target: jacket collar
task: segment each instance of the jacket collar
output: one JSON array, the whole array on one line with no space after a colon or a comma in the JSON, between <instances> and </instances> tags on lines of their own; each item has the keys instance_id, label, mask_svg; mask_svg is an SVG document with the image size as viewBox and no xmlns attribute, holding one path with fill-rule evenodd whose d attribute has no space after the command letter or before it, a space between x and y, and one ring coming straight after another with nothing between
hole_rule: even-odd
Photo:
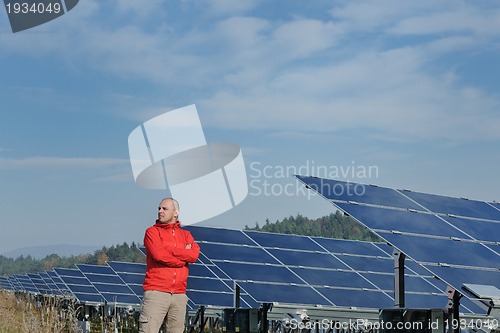
<instances>
[{"instance_id":1,"label":"jacket collar","mask_svg":"<svg viewBox=\"0 0 500 333\"><path fill-rule=\"evenodd\" d=\"M161 223L156 220L155 225L155 226L166 229L175 229L180 228L181 222L179 221L175 222L177 223L167 224Z\"/></svg>"}]
</instances>

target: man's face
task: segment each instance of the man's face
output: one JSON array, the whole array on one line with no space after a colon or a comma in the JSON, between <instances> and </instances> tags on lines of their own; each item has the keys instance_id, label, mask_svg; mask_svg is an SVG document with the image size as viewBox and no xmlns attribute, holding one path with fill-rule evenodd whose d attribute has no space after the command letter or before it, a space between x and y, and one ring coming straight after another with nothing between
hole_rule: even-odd
<instances>
[{"instance_id":1,"label":"man's face","mask_svg":"<svg viewBox=\"0 0 500 333\"><path fill-rule=\"evenodd\" d=\"M158 221L161 223L167 223L165 224L175 223L177 220L177 215L178 213L175 209L175 207L172 200L167 199L162 201L161 202L158 208Z\"/></svg>"}]
</instances>

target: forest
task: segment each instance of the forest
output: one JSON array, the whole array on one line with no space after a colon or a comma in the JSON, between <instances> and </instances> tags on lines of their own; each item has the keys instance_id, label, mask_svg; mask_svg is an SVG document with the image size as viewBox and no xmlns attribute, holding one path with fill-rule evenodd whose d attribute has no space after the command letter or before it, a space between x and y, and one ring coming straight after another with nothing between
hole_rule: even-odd
<instances>
[{"instance_id":1,"label":"forest","mask_svg":"<svg viewBox=\"0 0 500 333\"><path fill-rule=\"evenodd\" d=\"M262 227L257 222L255 227L245 226L245 230L252 230L277 233L326 237L331 238L348 239L370 241L381 241L381 239L359 223L337 211L338 212L315 219L310 219L301 215L291 216L280 221L272 223L267 219Z\"/></svg>"}]
</instances>

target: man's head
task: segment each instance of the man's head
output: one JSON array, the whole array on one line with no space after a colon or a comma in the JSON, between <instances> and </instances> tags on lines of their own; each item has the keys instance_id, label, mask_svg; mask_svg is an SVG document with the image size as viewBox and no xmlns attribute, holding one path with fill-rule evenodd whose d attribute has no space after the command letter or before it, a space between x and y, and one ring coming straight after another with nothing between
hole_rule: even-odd
<instances>
[{"instance_id":1,"label":"man's head","mask_svg":"<svg viewBox=\"0 0 500 333\"><path fill-rule=\"evenodd\" d=\"M160 203L158 209L158 222L167 224L171 224L177 222L180 210L178 202L172 198L164 198Z\"/></svg>"}]
</instances>

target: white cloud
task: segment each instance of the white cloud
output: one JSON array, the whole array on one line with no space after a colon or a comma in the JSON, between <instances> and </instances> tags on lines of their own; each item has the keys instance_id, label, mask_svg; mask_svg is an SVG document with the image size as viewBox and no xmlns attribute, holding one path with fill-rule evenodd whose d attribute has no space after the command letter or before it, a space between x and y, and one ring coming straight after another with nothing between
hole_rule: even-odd
<instances>
[{"instance_id":1,"label":"white cloud","mask_svg":"<svg viewBox=\"0 0 500 333\"><path fill-rule=\"evenodd\" d=\"M83 68L93 68L120 77L145 79L159 84L168 89L185 90L190 97L193 90L202 91L203 98L199 97L200 111L212 125L225 128L265 128L283 131L297 130L323 132L358 128L385 134L388 138L404 136L412 139L487 140L500 138L497 130L500 120L496 112L500 99L466 83L446 57L457 51L464 57L492 44L498 36L499 11L470 3L423 1L404 3L388 0L347 2L330 10L331 20L289 15L290 19L273 20L251 15L259 2L220 1L197 4L220 16L211 20L199 16L189 17L191 24L177 26L167 21L146 26L134 24L110 25L93 19L106 4L89 0L79 5L68 28L49 34L25 34L16 39L1 35L0 41L7 51L31 54L35 48L39 57L48 54L65 57L68 64L76 63ZM118 3L117 11L109 13L115 21L139 9L134 1ZM153 19L155 14L162 16L166 9L157 7L160 3L156 1L143 9L140 14ZM137 118L148 119L156 107L148 105L143 112L137 112ZM170 102L178 107L193 103L179 97L179 101ZM184 5L196 5L188 1Z\"/></svg>"}]
</instances>

